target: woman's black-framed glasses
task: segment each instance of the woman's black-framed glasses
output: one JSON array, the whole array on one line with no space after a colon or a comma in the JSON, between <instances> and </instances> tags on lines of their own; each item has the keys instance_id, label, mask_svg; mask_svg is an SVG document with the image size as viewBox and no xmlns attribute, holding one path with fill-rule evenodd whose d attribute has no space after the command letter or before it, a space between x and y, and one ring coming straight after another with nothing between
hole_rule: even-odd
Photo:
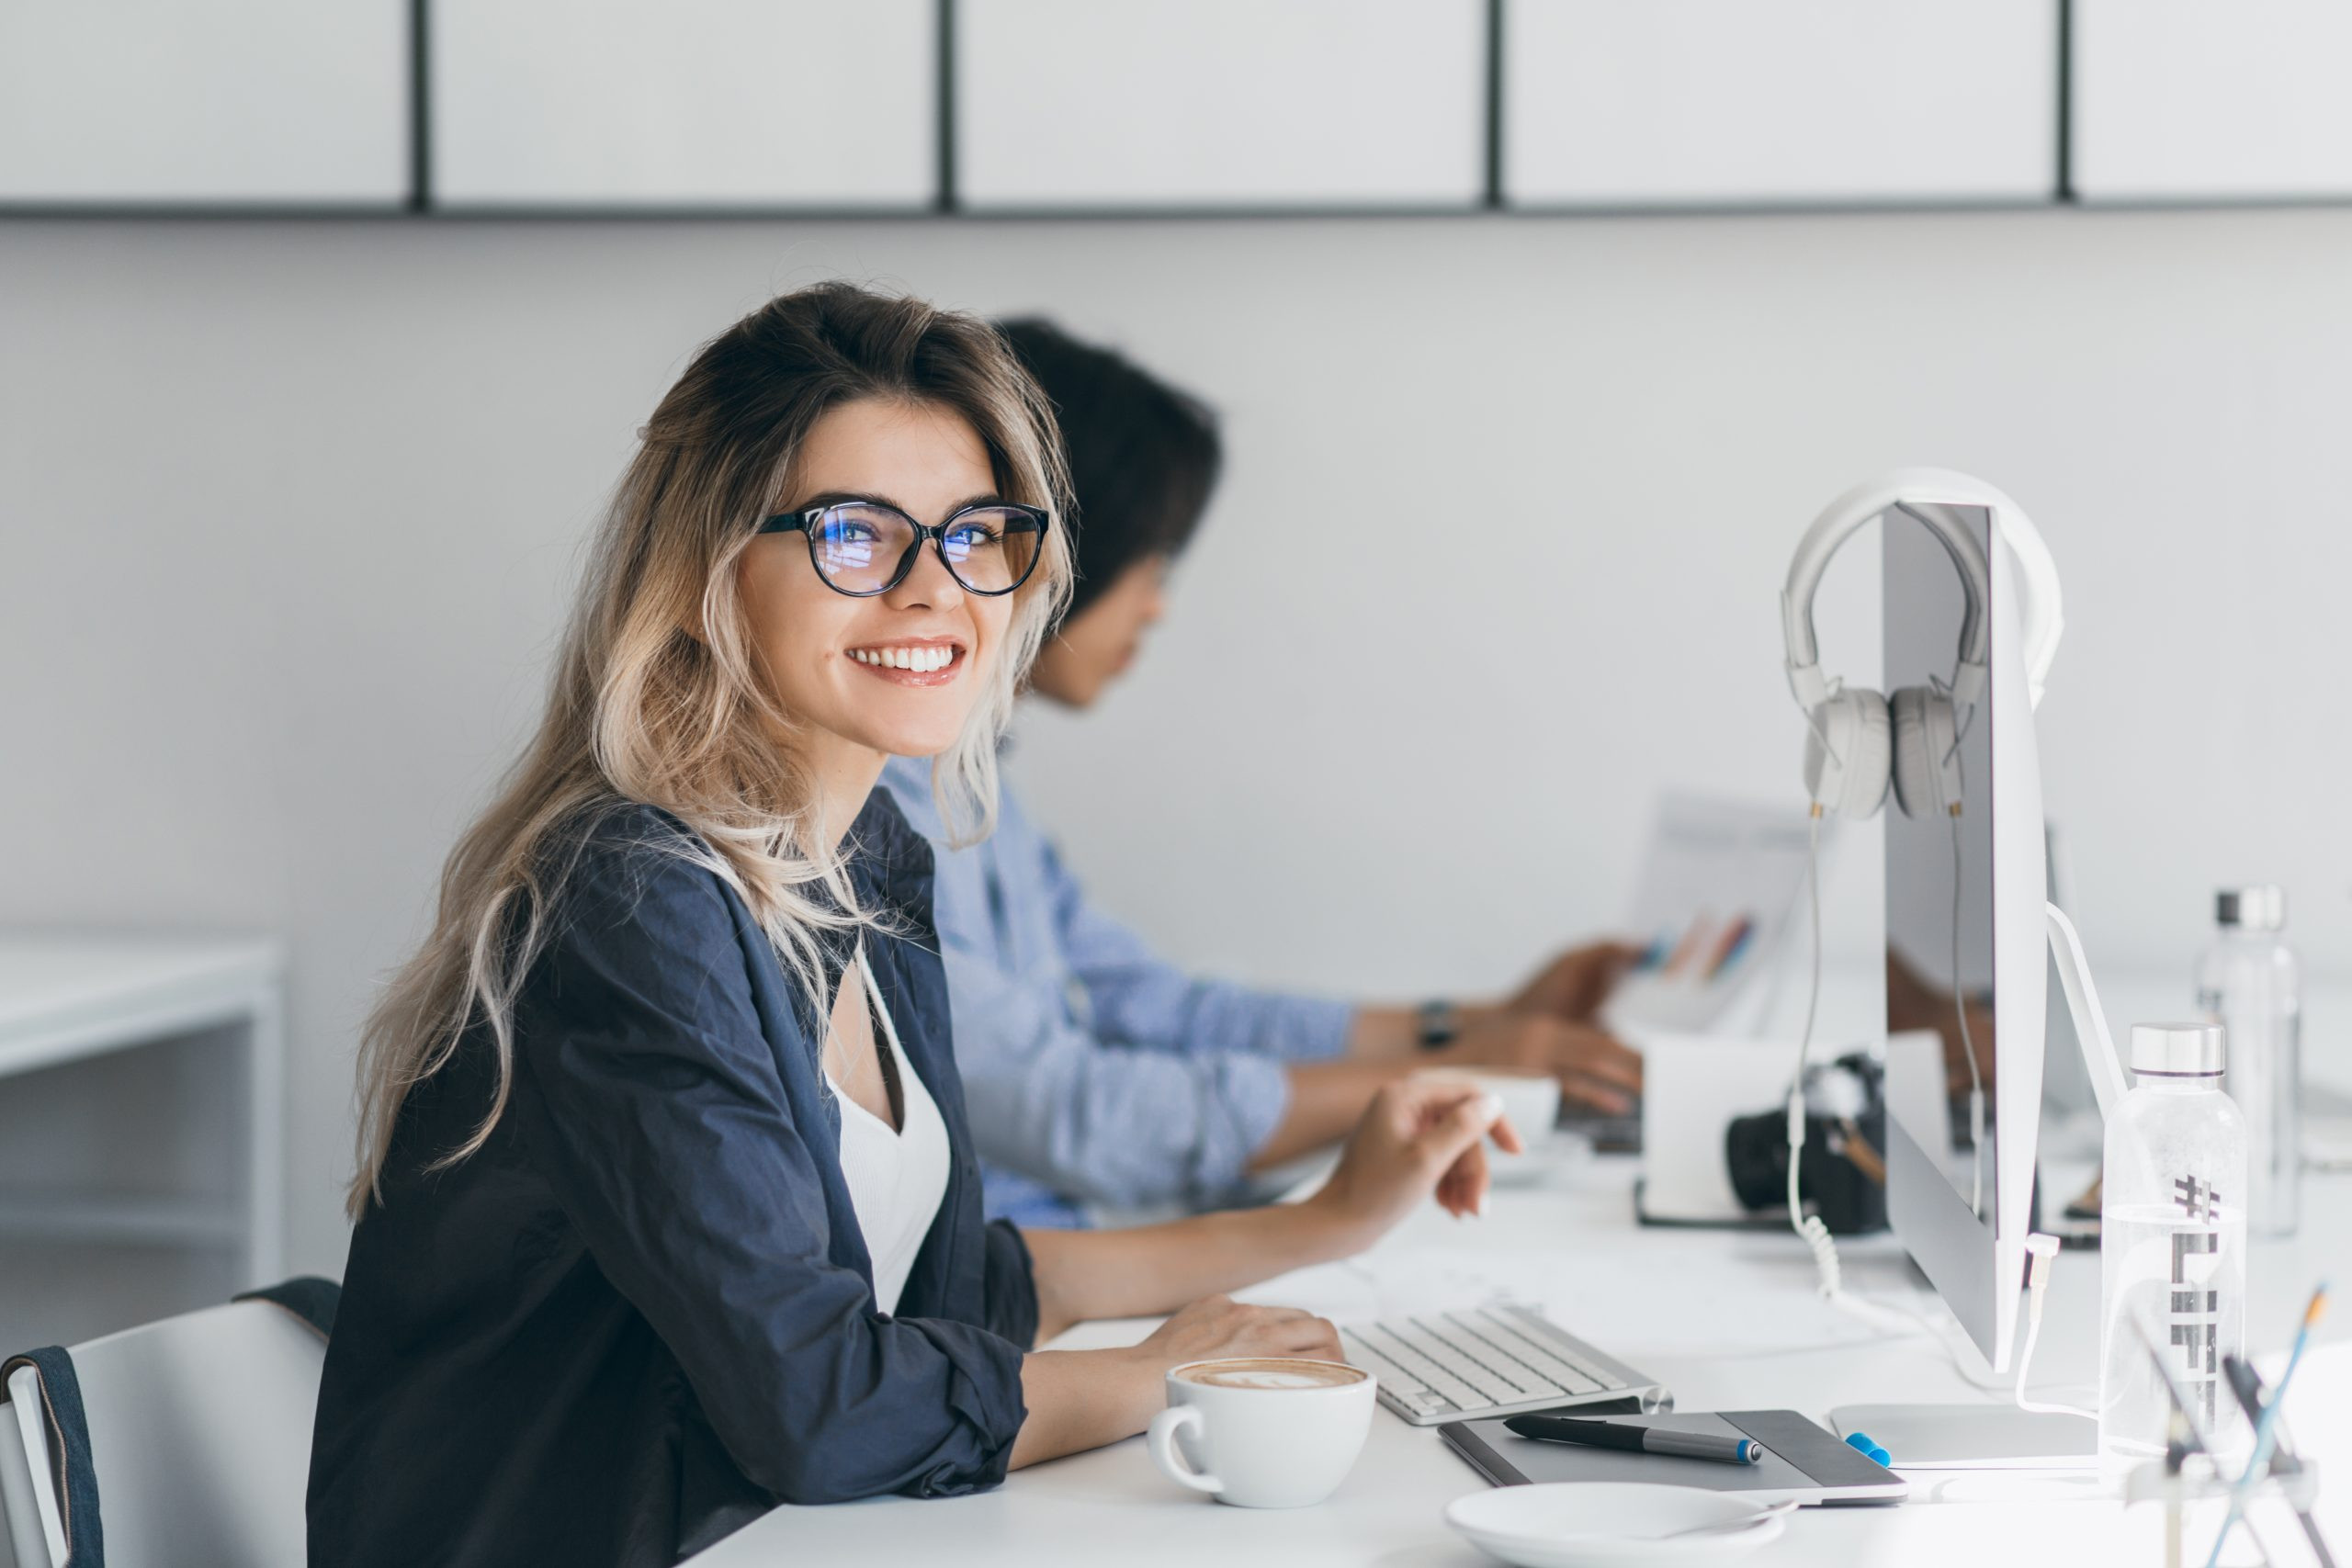
<instances>
[{"instance_id":1,"label":"woman's black-framed glasses","mask_svg":"<svg viewBox=\"0 0 2352 1568\"><path fill-rule=\"evenodd\" d=\"M989 502L966 506L937 525L922 525L887 502L850 499L770 516L762 523L759 533L801 531L807 536L812 564L828 587L848 596L876 596L895 588L908 577L926 539L933 543L949 573L965 591L986 597L1012 593L1028 578L1041 555L1051 515L1044 510L1015 503Z\"/></svg>"}]
</instances>

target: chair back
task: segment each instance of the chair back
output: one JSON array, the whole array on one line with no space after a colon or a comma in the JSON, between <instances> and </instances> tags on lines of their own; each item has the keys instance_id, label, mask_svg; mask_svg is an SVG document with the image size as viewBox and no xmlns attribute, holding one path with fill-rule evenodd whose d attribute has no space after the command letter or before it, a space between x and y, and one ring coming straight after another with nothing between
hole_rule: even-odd
<instances>
[{"instance_id":1,"label":"chair back","mask_svg":"<svg viewBox=\"0 0 2352 1568\"><path fill-rule=\"evenodd\" d=\"M0 1413L0 1503L17 1568L300 1568L306 1561L306 1494L315 1407L336 1288L326 1280L300 1281L56 1351L9 1360Z\"/></svg>"}]
</instances>

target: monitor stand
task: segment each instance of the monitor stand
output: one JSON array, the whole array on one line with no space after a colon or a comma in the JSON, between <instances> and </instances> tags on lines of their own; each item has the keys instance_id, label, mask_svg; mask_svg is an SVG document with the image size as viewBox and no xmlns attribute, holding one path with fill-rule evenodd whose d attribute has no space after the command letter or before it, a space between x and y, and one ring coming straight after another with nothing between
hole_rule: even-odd
<instances>
[{"instance_id":1,"label":"monitor stand","mask_svg":"<svg viewBox=\"0 0 2352 1568\"><path fill-rule=\"evenodd\" d=\"M1831 1423L1842 1439L1860 1432L1888 1452L1894 1467L1923 1469L2084 1469L2098 1464L2097 1422L2079 1416L2027 1412L2005 1402L1960 1404L1881 1404L1843 1406L1830 1411ZM2103 1122L2112 1114L2127 1088L2078 936L2067 917L2053 904L2047 906L2049 941Z\"/></svg>"},{"instance_id":2,"label":"monitor stand","mask_svg":"<svg viewBox=\"0 0 2352 1568\"><path fill-rule=\"evenodd\" d=\"M2028 1413L2006 1403L1962 1404L1895 1404L1840 1406L1829 1412L1832 1427L1842 1439L1859 1431L1890 1453L1889 1465L1898 1469L2007 1470L2022 1469L2080 1470L2098 1464L2097 1423L2073 1415Z\"/></svg>"}]
</instances>

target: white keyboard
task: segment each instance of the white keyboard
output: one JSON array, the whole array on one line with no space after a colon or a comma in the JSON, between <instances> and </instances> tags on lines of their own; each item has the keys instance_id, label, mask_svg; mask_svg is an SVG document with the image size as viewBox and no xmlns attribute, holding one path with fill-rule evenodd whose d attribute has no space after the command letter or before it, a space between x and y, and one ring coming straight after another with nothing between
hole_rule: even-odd
<instances>
[{"instance_id":1,"label":"white keyboard","mask_svg":"<svg viewBox=\"0 0 2352 1568\"><path fill-rule=\"evenodd\" d=\"M1435 1313L1344 1326L1340 1334L1349 1361L1375 1374L1380 1400L1410 1424L1424 1425L1636 1397L1645 1409L1671 1408L1671 1398L1661 1385L1561 1330L1532 1308L1506 1305Z\"/></svg>"}]
</instances>

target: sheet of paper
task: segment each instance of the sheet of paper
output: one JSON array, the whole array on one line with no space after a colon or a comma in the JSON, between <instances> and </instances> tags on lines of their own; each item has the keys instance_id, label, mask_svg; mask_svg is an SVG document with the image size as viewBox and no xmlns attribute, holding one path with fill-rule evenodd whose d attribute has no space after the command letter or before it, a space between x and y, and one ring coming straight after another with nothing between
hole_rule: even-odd
<instances>
[{"instance_id":1,"label":"sheet of paper","mask_svg":"<svg viewBox=\"0 0 2352 1568\"><path fill-rule=\"evenodd\" d=\"M1610 1000L1606 1021L1619 1032L1704 1031L1714 1025L1767 966L1804 885L1807 858L1807 819L1790 809L1692 794L1670 793L1660 797L1628 916L1629 927L1646 945L1643 959Z\"/></svg>"}]
</instances>

